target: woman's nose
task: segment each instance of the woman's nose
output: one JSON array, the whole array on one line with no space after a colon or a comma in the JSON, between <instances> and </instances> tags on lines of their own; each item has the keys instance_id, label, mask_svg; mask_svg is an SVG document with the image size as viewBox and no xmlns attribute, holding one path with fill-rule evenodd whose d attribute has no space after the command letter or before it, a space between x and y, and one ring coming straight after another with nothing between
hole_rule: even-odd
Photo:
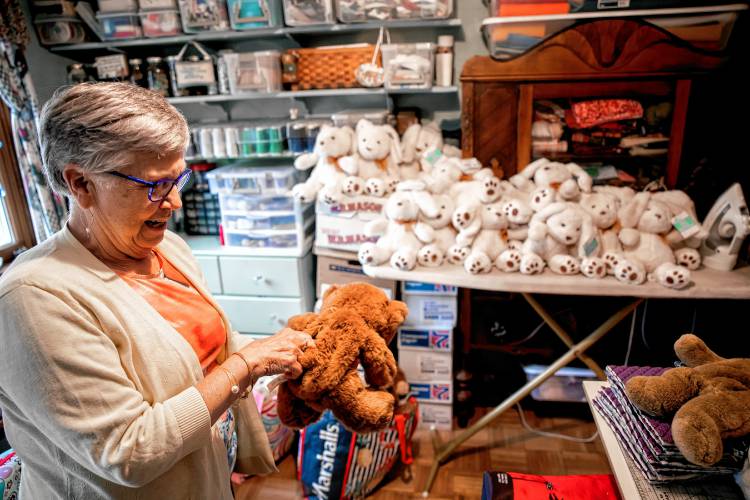
<instances>
[{"instance_id":1,"label":"woman's nose","mask_svg":"<svg viewBox=\"0 0 750 500\"><path fill-rule=\"evenodd\" d=\"M170 208L173 210L179 210L182 206L181 196L178 190L174 186L162 203L161 207L166 208Z\"/></svg>"}]
</instances>

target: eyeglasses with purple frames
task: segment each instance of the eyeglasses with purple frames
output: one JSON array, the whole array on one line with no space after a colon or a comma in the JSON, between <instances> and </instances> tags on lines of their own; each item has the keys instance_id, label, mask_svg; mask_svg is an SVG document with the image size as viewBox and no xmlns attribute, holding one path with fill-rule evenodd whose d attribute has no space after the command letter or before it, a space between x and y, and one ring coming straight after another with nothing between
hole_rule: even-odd
<instances>
[{"instance_id":1,"label":"eyeglasses with purple frames","mask_svg":"<svg viewBox=\"0 0 750 500\"><path fill-rule=\"evenodd\" d=\"M182 190L190 179L191 171L188 167L175 179L162 179L155 181L147 181L139 178L114 171L108 173L115 176L133 181L149 187L148 194L148 199L152 202L158 202L162 201L169 195L173 188L176 188L179 193Z\"/></svg>"}]
</instances>

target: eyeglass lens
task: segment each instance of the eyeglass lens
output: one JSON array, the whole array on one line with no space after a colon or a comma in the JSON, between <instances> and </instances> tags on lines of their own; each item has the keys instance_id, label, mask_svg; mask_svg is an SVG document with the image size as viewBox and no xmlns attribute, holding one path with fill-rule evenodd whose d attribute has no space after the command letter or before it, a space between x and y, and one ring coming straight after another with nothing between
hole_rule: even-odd
<instances>
[{"instance_id":1,"label":"eyeglass lens","mask_svg":"<svg viewBox=\"0 0 750 500\"><path fill-rule=\"evenodd\" d=\"M164 200L172 190L173 186L179 192L183 189L189 180L192 172L188 170L176 181L161 181L152 187L150 194L150 200L154 202Z\"/></svg>"}]
</instances>

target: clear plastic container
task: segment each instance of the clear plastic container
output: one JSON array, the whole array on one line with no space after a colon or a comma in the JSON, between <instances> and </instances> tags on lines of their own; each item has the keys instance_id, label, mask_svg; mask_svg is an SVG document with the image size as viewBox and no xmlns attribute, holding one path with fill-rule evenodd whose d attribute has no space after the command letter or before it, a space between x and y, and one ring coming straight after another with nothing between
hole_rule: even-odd
<instances>
[{"instance_id":1,"label":"clear plastic container","mask_svg":"<svg viewBox=\"0 0 750 500\"><path fill-rule=\"evenodd\" d=\"M390 113L387 109L362 109L360 110L347 110L336 113L332 115L333 124L337 127L349 126L354 128L361 119L367 119L375 125L383 125L388 124Z\"/></svg>"},{"instance_id":2,"label":"clear plastic container","mask_svg":"<svg viewBox=\"0 0 750 500\"><path fill-rule=\"evenodd\" d=\"M239 194L256 194L260 195L287 194L298 178L298 171L291 167L271 168L260 168L235 165L230 165L213 170L207 174L210 189L212 193Z\"/></svg>"},{"instance_id":3,"label":"clear plastic container","mask_svg":"<svg viewBox=\"0 0 750 500\"><path fill-rule=\"evenodd\" d=\"M337 0L337 14L340 22L347 23L390 20L388 19L442 19L450 17L453 11L453 0L424 0L413 2L383 2L355 0Z\"/></svg>"},{"instance_id":4,"label":"clear plastic container","mask_svg":"<svg viewBox=\"0 0 750 500\"><path fill-rule=\"evenodd\" d=\"M282 90L280 52L275 50L268 51L235 53L226 53L221 56L226 68L230 92L232 94L267 92L277 92Z\"/></svg>"},{"instance_id":5,"label":"clear plastic container","mask_svg":"<svg viewBox=\"0 0 750 500\"><path fill-rule=\"evenodd\" d=\"M242 30L258 28L280 26L282 23L282 17L281 0L227 0L227 5L232 28L236 30Z\"/></svg>"},{"instance_id":6,"label":"clear plastic container","mask_svg":"<svg viewBox=\"0 0 750 500\"><path fill-rule=\"evenodd\" d=\"M134 11L138 8L138 4L136 0L98 0L99 12L106 13L112 13L121 12Z\"/></svg>"},{"instance_id":7,"label":"clear plastic container","mask_svg":"<svg viewBox=\"0 0 750 500\"><path fill-rule=\"evenodd\" d=\"M146 11L139 12L142 27L144 36L149 37L153 37L174 36L182 33L179 14L175 8L170 10Z\"/></svg>"},{"instance_id":8,"label":"clear plastic container","mask_svg":"<svg viewBox=\"0 0 750 500\"><path fill-rule=\"evenodd\" d=\"M224 31L230 29L225 0L179 0L179 5L183 29L187 33L198 33L208 31Z\"/></svg>"},{"instance_id":9,"label":"clear plastic container","mask_svg":"<svg viewBox=\"0 0 750 500\"><path fill-rule=\"evenodd\" d=\"M125 39L138 38L142 36L142 30L139 22L139 18L137 12L123 12L119 13L111 13L107 14L97 13L97 17L102 27L104 40L120 40Z\"/></svg>"},{"instance_id":10,"label":"clear plastic container","mask_svg":"<svg viewBox=\"0 0 750 500\"><path fill-rule=\"evenodd\" d=\"M178 9L177 0L138 0L139 8L143 10L159 10Z\"/></svg>"},{"instance_id":11,"label":"clear plastic container","mask_svg":"<svg viewBox=\"0 0 750 500\"><path fill-rule=\"evenodd\" d=\"M68 17L37 17L34 21L35 26L41 45L53 45L80 43L86 41L86 35L83 24L79 19Z\"/></svg>"},{"instance_id":12,"label":"clear plastic container","mask_svg":"<svg viewBox=\"0 0 750 500\"><path fill-rule=\"evenodd\" d=\"M332 24L336 23L332 0L284 0L283 4L285 23L289 26L304 26L309 25Z\"/></svg>"},{"instance_id":13,"label":"clear plastic container","mask_svg":"<svg viewBox=\"0 0 750 500\"><path fill-rule=\"evenodd\" d=\"M403 44L382 44L382 60L385 73L385 87L390 89L409 88L431 88L433 82L435 47L434 43L407 43Z\"/></svg>"},{"instance_id":14,"label":"clear plastic container","mask_svg":"<svg viewBox=\"0 0 750 500\"><path fill-rule=\"evenodd\" d=\"M222 213L242 213L258 211L290 211L294 210L295 204L294 198L290 196L259 196L255 195L251 196L242 194L229 194L223 193L219 195L220 206Z\"/></svg>"}]
</instances>

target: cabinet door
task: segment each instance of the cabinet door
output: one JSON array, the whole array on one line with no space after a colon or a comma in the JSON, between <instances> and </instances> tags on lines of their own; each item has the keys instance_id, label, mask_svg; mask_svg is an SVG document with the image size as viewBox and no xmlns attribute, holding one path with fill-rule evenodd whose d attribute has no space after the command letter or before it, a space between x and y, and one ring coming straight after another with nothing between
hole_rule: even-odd
<instances>
[{"instance_id":1,"label":"cabinet door","mask_svg":"<svg viewBox=\"0 0 750 500\"><path fill-rule=\"evenodd\" d=\"M304 306L302 298L254 297L238 297L225 295L215 297L218 304L223 308L235 330L247 334L273 334L284 327L289 317L304 312Z\"/></svg>"},{"instance_id":2,"label":"cabinet door","mask_svg":"<svg viewBox=\"0 0 750 500\"><path fill-rule=\"evenodd\" d=\"M289 297L300 297L303 293L302 280L311 278L302 276L300 270L300 258L280 258L262 257L220 256L219 261L224 295L243 295ZM312 258L308 254L307 259Z\"/></svg>"}]
</instances>

